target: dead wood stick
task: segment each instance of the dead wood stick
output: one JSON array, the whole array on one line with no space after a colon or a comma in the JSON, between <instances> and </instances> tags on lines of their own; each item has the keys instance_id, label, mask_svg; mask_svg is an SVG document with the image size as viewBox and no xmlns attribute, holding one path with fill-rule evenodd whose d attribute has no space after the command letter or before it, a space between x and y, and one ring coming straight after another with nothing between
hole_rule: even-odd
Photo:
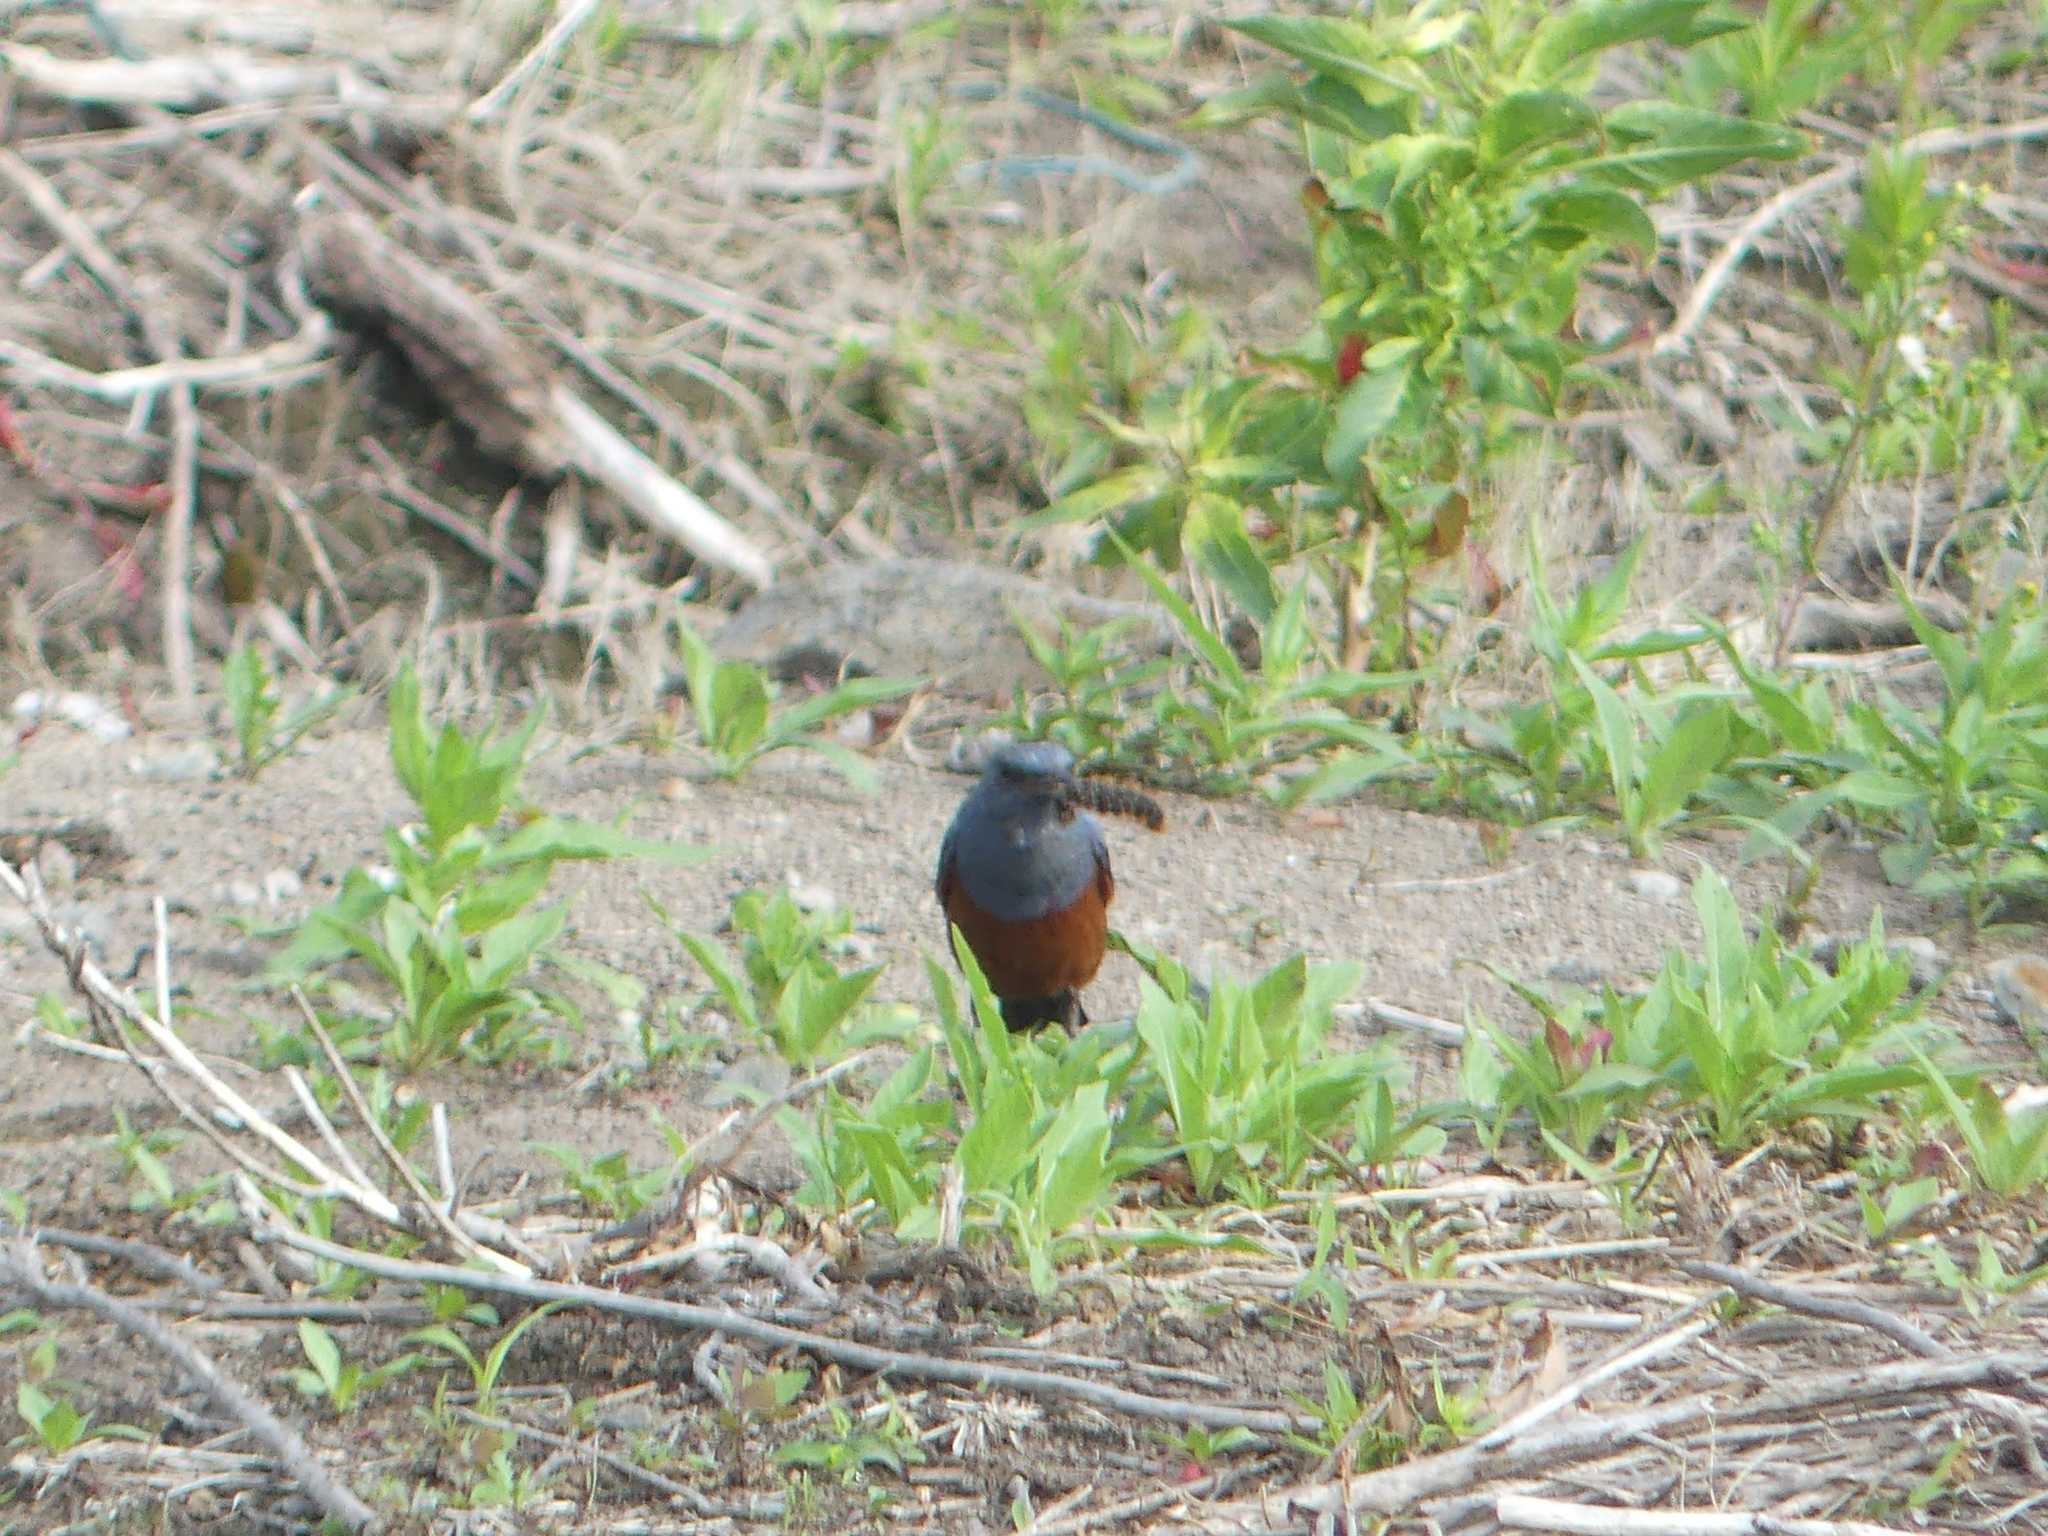
<instances>
[{"instance_id":1,"label":"dead wood stick","mask_svg":"<svg viewBox=\"0 0 2048 1536\"><path fill-rule=\"evenodd\" d=\"M1288 1490L1269 1490L1260 1501L1230 1503L1210 1511L1218 1521L1242 1521L1250 1530L1265 1530L1267 1511L1292 1507L1294 1514L1395 1515L1433 1499L1497 1479L1549 1472L1624 1448L1645 1434L1667 1434L1707 1420L1722 1428L1839 1406L1879 1402L1912 1393L1946 1393L2025 1382L2048 1369L2048 1349L1996 1351L1932 1361L1909 1361L1794 1377L1778 1390L1731 1401L1725 1394L1701 1393L1634 1412L1588 1415L1494 1448L1461 1447L1339 1482L1308 1483Z\"/></svg>"},{"instance_id":2,"label":"dead wood stick","mask_svg":"<svg viewBox=\"0 0 2048 1536\"><path fill-rule=\"evenodd\" d=\"M1313 1421L1288 1411L1168 1399L1059 1374L900 1351L771 1323L728 1308L693 1305L584 1285L534 1280L435 1263L400 1260L319 1239L286 1227L242 1175L236 1175L240 1206L261 1240L344 1263L384 1278L420 1286L440 1285L513 1296L540 1303L555 1302L649 1320L672 1328L728 1336L783 1349L800 1350L851 1369L911 1379L945 1382L983 1392L1006 1391L1036 1398L1084 1403L1104 1411L1163 1422L1279 1434L1305 1431Z\"/></svg>"},{"instance_id":3,"label":"dead wood stick","mask_svg":"<svg viewBox=\"0 0 2048 1536\"><path fill-rule=\"evenodd\" d=\"M1844 161L1819 174L1780 190L1754 210L1705 268L1671 324L1651 343L1651 356L1663 356L1684 349L1736 269L1758 239L1794 209L1856 180L1863 172L1862 161ZM1910 137L1898 146L1900 154L1917 156L1962 152L2001 143L2048 137L2048 116L1976 129L1939 128Z\"/></svg>"},{"instance_id":4,"label":"dead wood stick","mask_svg":"<svg viewBox=\"0 0 2048 1536\"><path fill-rule=\"evenodd\" d=\"M578 30L599 12L601 0L560 0L557 16L531 50L512 66L500 80L467 108L465 116L472 125L485 123L500 113L519 90L551 65Z\"/></svg>"},{"instance_id":5,"label":"dead wood stick","mask_svg":"<svg viewBox=\"0 0 2048 1536\"><path fill-rule=\"evenodd\" d=\"M207 1356L146 1313L91 1286L54 1283L47 1279L31 1242L0 1247L0 1284L21 1290L39 1306L92 1312L170 1358L222 1408L243 1423L329 1518L359 1532L377 1523L376 1514L317 1459L307 1444L260 1401L223 1373Z\"/></svg>"},{"instance_id":6,"label":"dead wood stick","mask_svg":"<svg viewBox=\"0 0 2048 1536\"><path fill-rule=\"evenodd\" d=\"M1860 1521L1788 1518L1758 1513L1654 1510L1585 1505L1511 1492L1496 1500L1496 1517L1503 1527L1569 1533L1573 1536L1904 1536L1898 1529Z\"/></svg>"},{"instance_id":7,"label":"dead wood stick","mask_svg":"<svg viewBox=\"0 0 2048 1536\"><path fill-rule=\"evenodd\" d=\"M8 338L0 338L0 358L26 379L109 402L124 403L175 388L253 393L297 382L323 369L331 348L332 326L325 315L316 311L294 336L247 351L216 357L181 357L177 360L97 372L57 360Z\"/></svg>"},{"instance_id":8,"label":"dead wood stick","mask_svg":"<svg viewBox=\"0 0 2048 1536\"><path fill-rule=\"evenodd\" d=\"M1715 1325L1713 1318L1685 1321L1703 1302L1681 1310L1677 1325L1578 1376L1473 1442L1473 1449L1484 1449L1505 1444L1528 1432L1534 1425L1565 1410L1599 1385L1681 1350Z\"/></svg>"},{"instance_id":9,"label":"dead wood stick","mask_svg":"<svg viewBox=\"0 0 2048 1536\"><path fill-rule=\"evenodd\" d=\"M420 375L487 450L544 479L557 480L572 469L609 490L643 522L705 561L763 588L772 582L773 566L764 553L697 496L668 475L576 395L531 348L505 328L474 296L387 237L364 216L335 206L315 189L300 196L298 237L308 280L329 305L382 331L403 351Z\"/></svg>"},{"instance_id":10,"label":"dead wood stick","mask_svg":"<svg viewBox=\"0 0 2048 1536\"><path fill-rule=\"evenodd\" d=\"M161 120L120 128L88 130L39 138L19 144L18 151L30 163L67 163L78 159L150 150L187 142L202 142L247 128L262 127L283 121L364 124L409 138L432 139L444 131L457 106L451 99L437 96L395 96L380 105L323 96L281 102L231 106L188 116L166 116Z\"/></svg>"},{"instance_id":11,"label":"dead wood stick","mask_svg":"<svg viewBox=\"0 0 2048 1536\"><path fill-rule=\"evenodd\" d=\"M67 59L30 44L0 43L0 69L16 78L30 93L81 104L117 108L157 107L176 111L287 101L304 96L338 97L372 110L390 94L341 64L284 64L229 49L211 48L202 54L165 55L143 60L108 58Z\"/></svg>"},{"instance_id":12,"label":"dead wood stick","mask_svg":"<svg viewBox=\"0 0 2048 1536\"><path fill-rule=\"evenodd\" d=\"M455 1246L456 1251L490 1267L514 1274L532 1273L527 1266L486 1248L454 1221L451 1196L448 1206L434 1200L410 1165L391 1140L367 1102L347 1062L299 986L292 987L292 994L308 1027L312 1031L351 1107L379 1150L422 1207ZM359 1174L360 1181L369 1184L368 1176Z\"/></svg>"},{"instance_id":13,"label":"dead wood stick","mask_svg":"<svg viewBox=\"0 0 2048 1536\"><path fill-rule=\"evenodd\" d=\"M186 1258L153 1244L43 1226L31 1230L30 1240L83 1253L118 1259L144 1273L171 1280L197 1293L208 1295L221 1291L225 1282L200 1270Z\"/></svg>"},{"instance_id":14,"label":"dead wood stick","mask_svg":"<svg viewBox=\"0 0 2048 1536\"><path fill-rule=\"evenodd\" d=\"M1740 1295L1806 1315L1854 1324L1881 1333L1922 1358L1939 1358L1951 1353L1947 1348L1903 1318L1853 1299L1817 1296L1727 1265L1703 1261L1681 1261L1676 1267L1688 1274L1723 1285Z\"/></svg>"}]
</instances>

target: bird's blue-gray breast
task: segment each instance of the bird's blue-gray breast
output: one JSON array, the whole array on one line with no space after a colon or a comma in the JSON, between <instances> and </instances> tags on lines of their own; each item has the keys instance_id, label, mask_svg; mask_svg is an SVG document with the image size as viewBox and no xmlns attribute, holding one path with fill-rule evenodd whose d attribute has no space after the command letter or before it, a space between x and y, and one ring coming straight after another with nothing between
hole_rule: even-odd
<instances>
[{"instance_id":1,"label":"bird's blue-gray breast","mask_svg":"<svg viewBox=\"0 0 2048 1536\"><path fill-rule=\"evenodd\" d=\"M950 861L954 876L977 907L1000 922L1030 922L1071 907L1098 876L1098 862L1107 857L1101 826L1090 816L1078 813L1063 819L1044 805L1025 806L1023 797L998 785L984 784L962 803L947 833L941 854L941 872Z\"/></svg>"}]
</instances>

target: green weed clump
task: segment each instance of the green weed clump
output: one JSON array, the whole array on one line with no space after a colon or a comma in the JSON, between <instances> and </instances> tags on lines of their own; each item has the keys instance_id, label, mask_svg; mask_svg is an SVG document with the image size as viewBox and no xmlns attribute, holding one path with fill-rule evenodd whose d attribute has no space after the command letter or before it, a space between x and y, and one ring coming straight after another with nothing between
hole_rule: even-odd
<instances>
[{"instance_id":1,"label":"green weed clump","mask_svg":"<svg viewBox=\"0 0 2048 1536\"><path fill-rule=\"evenodd\" d=\"M407 666L392 685L388 709L392 766L420 819L385 832L389 874L352 868L335 900L311 914L271 970L278 982L325 978L343 959L364 962L395 994L375 1049L388 1064L411 1072L463 1053L485 1061L502 1059L525 1043L544 1016L564 1011L534 987L533 979L564 927L564 909L538 903L553 872L562 862L637 856L688 865L708 857L707 851L633 836L611 826L541 813L527 805L518 789L542 715L537 709L510 732L428 726L415 673Z\"/></svg>"},{"instance_id":2,"label":"green weed clump","mask_svg":"<svg viewBox=\"0 0 2048 1536\"><path fill-rule=\"evenodd\" d=\"M727 927L739 937L738 965L712 938L675 929L677 938L710 980L724 1009L743 1030L770 1043L796 1068L812 1069L879 1040L902 1038L908 1027L904 1009L872 1006L866 1000L883 971L878 965L842 972L835 959L852 933L852 918L842 910L807 911L786 891L747 891L734 900Z\"/></svg>"},{"instance_id":3,"label":"green weed clump","mask_svg":"<svg viewBox=\"0 0 2048 1536\"><path fill-rule=\"evenodd\" d=\"M1061 1257L1087 1241L1109 1241L1114 1234L1088 1231L1134 1179L1157 1178L1189 1188L1195 1199L1265 1204L1317 1168L1320 1179L1433 1151L1442 1145L1425 1119L1393 1110L1392 1090L1404 1080L1390 1052L1334 1053L1325 1049L1335 1004L1358 984L1356 967L1312 965L1297 955L1250 984L1222 978L1205 993L1171 962L1143 957L1152 972L1135 1025L1019 1037L1007 1029L969 950L956 946L968 986L967 1006L944 968L927 965L937 1010L938 1040L922 1045L862 1102L829 1087L813 1116L783 1115L808 1174L804 1200L843 1211L868 1200L905 1240L937 1241L946 1225L948 1181L955 1181L962 1232L1005 1237L1039 1289L1050 1289ZM1350 1164L1334 1143L1355 1142Z\"/></svg>"},{"instance_id":4,"label":"green weed clump","mask_svg":"<svg viewBox=\"0 0 2048 1536\"><path fill-rule=\"evenodd\" d=\"M863 755L830 736L823 728L836 719L897 699L915 690L916 680L853 677L794 703L784 703L762 669L742 661L721 660L679 615L674 623L699 746L714 772L726 779L739 780L762 758L777 751L800 749L815 753L856 787L872 789L875 778L873 767Z\"/></svg>"},{"instance_id":5,"label":"green weed clump","mask_svg":"<svg viewBox=\"0 0 2048 1536\"><path fill-rule=\"evenodd\" d=\"M1581 1157L1623 1123L1660 1113L1694 1122L1723 1151L1740 1152L1804 1120L1845 1125L1882 1112L1886 1099L1921 1086L1922 1070L1909 1053L1930 1035L1920 999L1910 994L1911 962L1888 951L1880 916L1865 940L1842 951L1833 974L1786 945L1768 923L1750 940L1726 881L1708 868L1693 883L1693 902L1702 928L1700 954L1669 953L1647 990L1634 996L1607 989L1597 1001L1558 1000L1504 977L1545 1022L1537 1036L1519 1039L1482 1017L1469 1037L1463 1073L1474 1114L1496 1144L1509 1119L1524 1114L1563 1150Z\"/></svg>"},{"instance_id":6,"label":"green weed clump","mask_svg":"<svg viewBox=\"0 0 2048 1536\"><path fill-rule=\"evenodd\" d=\"M1586 268L1603 255L1650 261L1659 242L1648 204L1750 159L1791 159L1804 151L1802 136L1775 124L1647 97L1604 106L1591 92L1604 55L1650 41L1683 51L1743 25L1704 0L1383 11L1354 16L1260 16L1226 24L1292 64L1204 105L1196 121L1212 128L1275 115L1299 127L1320 301L1312 328L1299 344L1240 363L1213 354L1166 400L1148 392L1135 421L1109 420L1104 473L1056 500L1044 519L1099 520L1171 569L1186 561L1258 626L1270 624L1282 596L1272 570L1300 559L1331 595L1340 668L1401 670L1424 659L1411 611L1421 572L1464 551L1481 473L1529 439L1528 425L1605 386L1586 365L1625 337L1581 338L1573 321Z\"/></svg>"}]
</instances>

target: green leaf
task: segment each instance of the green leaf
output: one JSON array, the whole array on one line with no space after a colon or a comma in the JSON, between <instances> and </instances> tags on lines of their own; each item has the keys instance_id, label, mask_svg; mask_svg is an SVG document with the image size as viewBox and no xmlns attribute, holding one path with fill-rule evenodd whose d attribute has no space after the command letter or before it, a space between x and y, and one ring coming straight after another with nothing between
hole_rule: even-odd
<instances>
[{"instance_id":1,"label":"green leaf","mask_svg":"<svg viewBox=\"0 0 2048 1536\"><path fill-rule=\"evenodd\" d=\"M1269 15L1224 22L1225 26L1316 69L1373 83L1403 94L1412 93L1414 87L1383 70L1377 63L1383 50L1373 28L1367 23L1346 18L1277 16Z\"/></svg>"},{"instance_id":2,"label":"green leaf","mask_svg":"<svg viewBox=\"0 0 2048 1536\"><path fill-rule=\"evenodd\" d=\"M1021 521L1017 526L1032 529L1068 522L1095 519L1132 503L1149 500L1166 492L1172 483L1167 471L1150 463L1134 465L1120 470L1062 497L1043 510Z\"/></svg>"},{"instance_id":3,"label":"green leaf","mask_svg":"<svg viewBox=\"0 0 2048 1536\"><path fill-rule=\"evenodd\" d=\"M1598 114L1578 96L1551 89L1516 92L1493 104L1480 118L1477 131L1482 162L1493 165L1547 144L1588 135L1598 128Z\"/></svg>"},{"instance_id":4,"label":"green leaf","mask_svg":"<svg viewBox=\"0 0 2048 1536\"><path fill-rule=\"evenodd\" d=\"M1695 792L1722 766L1729 745L1732 709L1718 701L1686 715L1652 754L1644 769L1639 816L1644 829L1653 831L1684 808Z\"/></svg>"},{"instance_id":5,"label":"green leaf","mask_svg":"<svg viewBox=\"0 0 2048 1536\"><path fill-rule=\"evenodd\" d=\"M1580 4L1547 19L1538 27L1524 57L1520 73L1524 79L1547 84L1602 51L1632 42L1654 39L1683 47L1744 26L1740 18L1709 16L1709 0L1602 0L1598 3Z\"/></svg>"},{"instance_id":6,"label":"green leaf","mask_svg":"<svg viewBox=\"0 0 2048 1536\"><path fill-rule=\"evenodd\" d=\"M328 1331L315 1320L303 1318L298 1323L298 1333L306 1356L325 1388L331 1393L339 1383L342 1363L339 1351Z\"/></svg>"},{"instance_id":7,"label":"green leaf","mask_svg":"<svg viewBox=\"0 0 2048 1536\"><path fill-rule=\"evenodd\" d=\"M1648 260L1657 251L1658 235L1653 221L1634 197L1617 189L1579 186L1546 194L1531 204L1542 226L1561 230L1633 251L1641 260Z\"/></svg>"},{"instance_id":8,"label":"green leaf","mask_svg":"<svg viewBox=\"0 0 2048 1536\"><path fill-rule=\"evenodd\" d=\"M1244 531L1242 512L1235 503L1220 496L1202 495L1193 499L1181 534L1188 559L1217 582L1262 630L1271 622L1279 602L1271 572Z\"/></svg>"},{"instance_id":9,"label":"green leaf","mask_svg":"<svg viewBox=\"0 0 2048 1536\"><path fill-rule=\"evenodd\" d=\"M1624 147L1581 164L1581 175L1658 191L1707 175L1752 158L1783 160L1800 157L1808 148L1804 136L1791 129L1656 100L1634 100L1607 114L1603 124L1611 142Z\"/></svg>"},{"instance_id":10,"label":"green leaf","mask_svg":"<svg viewBox=\"0 0 2048 1536\"><path fill-rule=\"evenodd\" d=\"M1407 368L1389 368L1386 372L1362 372L1347 388L1339 401L1336 416L1324 448L1324 464L1332 475L1347 482L1356 475L1367 449L1398 416L1411 373Z\"/></svg>"},{"instance_id":11,"label":"green leaf","mask_svg":"<svg viewBox=\"0 0 2048 1536\"><path fill-rule=\"evenodd\" d=\"M1189 640L1218 675L1239 688L1244 687L1245 677L1242 666L1228 644L1205 625L1192 607L1154 567L1152 563L1140 556L1113 530L1106 530L1107 537L1175 619Z\"/></svg>"},{"instance_id":12,"label":"green leaf","mask_svg":"<svg viewBox=\"0 0 2048 1536\"><path fill-rule=\"evenodd\" d=\"M543 816L521 826L486 852L481 866L490 868L534 862L544 865L559 860L592 860L614 858L646 858L673 866L695 865L715 856L716 849L636 836L611 825L572 818Z\"/></svg>"},{"instance_id":13,"label":"green leaf","mask_svg":"<svg viewBox=\"0 0 2048 1536\"><path fill-rule=\"evenodd\" d=\"M1634 721L1618 693L1575 653L1567 652L1567 658L1593 702L1605 765L1624 825L1636 825L1637 787L1640 781L1640 756Z\"/></svg>"}]
</instances>

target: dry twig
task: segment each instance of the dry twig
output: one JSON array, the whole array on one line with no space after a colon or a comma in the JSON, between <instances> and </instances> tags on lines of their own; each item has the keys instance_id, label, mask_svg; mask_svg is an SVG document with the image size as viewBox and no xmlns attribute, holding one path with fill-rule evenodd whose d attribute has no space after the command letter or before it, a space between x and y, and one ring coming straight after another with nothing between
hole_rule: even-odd
<instances>
[{"instance_id":1,"label":"dry twig","mask_svg":"<svg viewBox=\"0 0 2048 1536\"><path fill-rule=\"evenodd\" d=\"M365 1530L376 1524L375 1512L327 1470L301 1438L273 1414L269 1408L220 1371L208 1357L153 1318L129 1304L89 1286L54 1283L46 1279L32 1242L0 1246L0 1283L23 1291L35 1304L49 1308L91 1311L172 1360L224 1410L242 1422L329 1517L352 1530Z\"/></svg>"}]
</instances>

